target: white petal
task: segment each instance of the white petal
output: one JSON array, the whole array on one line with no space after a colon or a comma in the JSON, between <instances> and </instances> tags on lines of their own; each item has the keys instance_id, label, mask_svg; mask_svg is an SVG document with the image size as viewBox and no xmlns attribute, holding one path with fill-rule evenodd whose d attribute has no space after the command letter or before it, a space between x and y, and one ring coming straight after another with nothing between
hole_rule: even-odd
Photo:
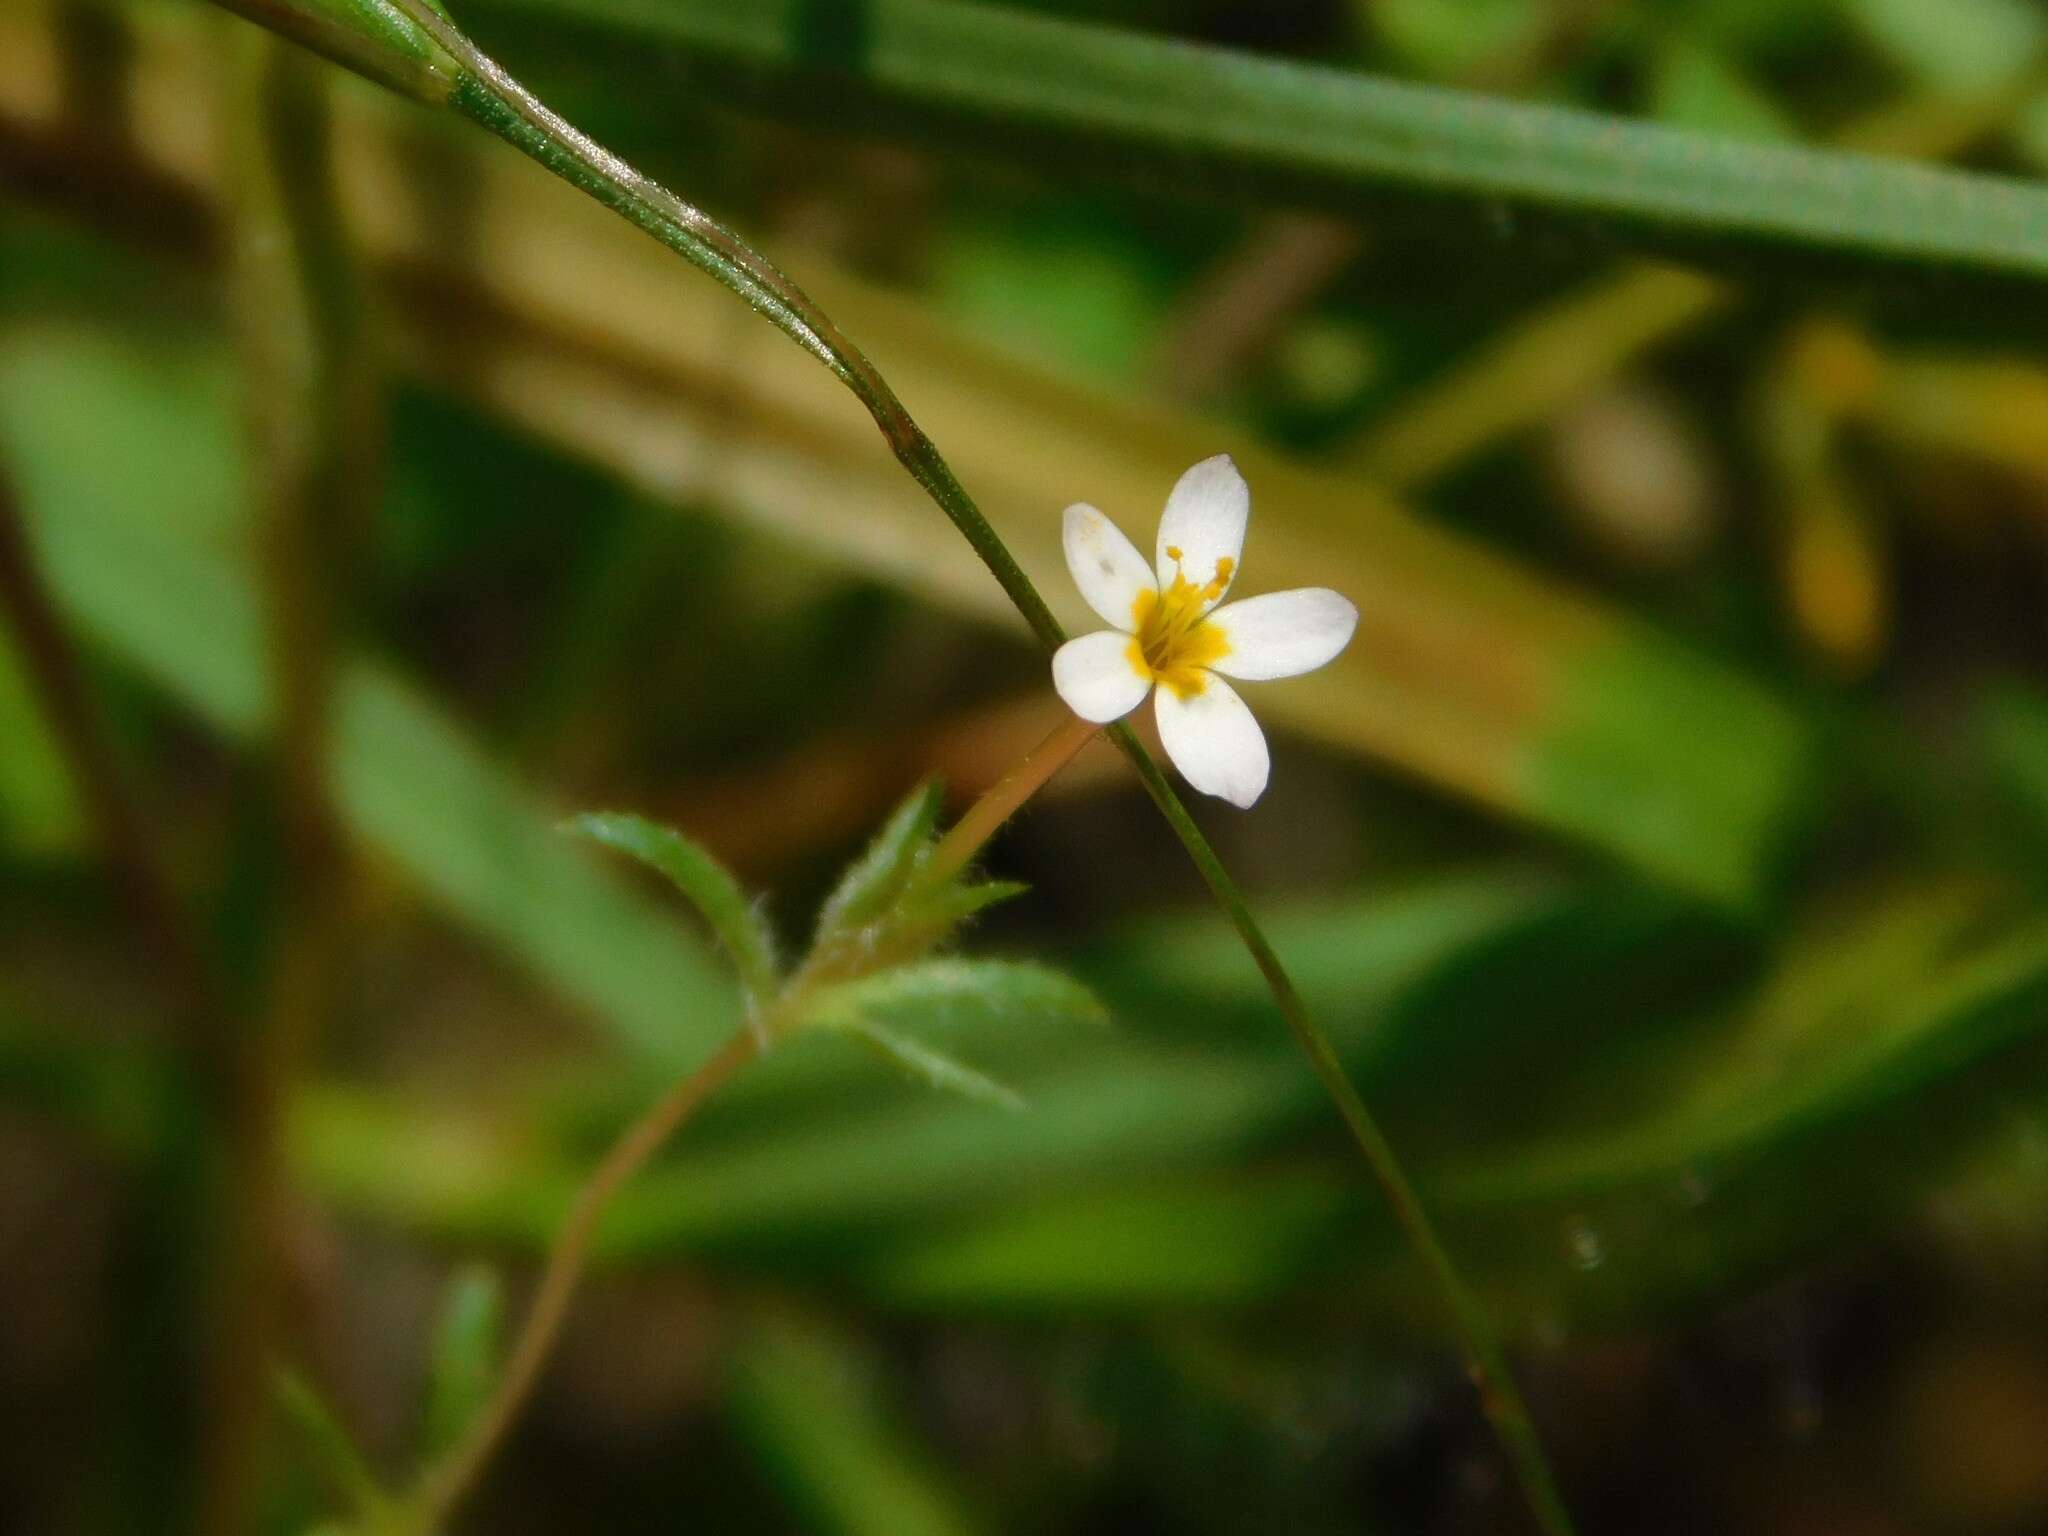
<instances>
[{"instance_id":1,"label":"white petal","mask_svg":"<svg viewBox=\"0 0 2048 1536\"><path fill-rule=\"evenodd\" d=\"M1228 454L1201 461L1185 472L1170 493L1159 528L1156 564L1160 588L1169 586L1177 569L1193 586L1202 587L1221 576L1221 582L1209 605L1220 600L1240 560L1249 512L1250 490ZM1172 548L1181 552L1178 561L1167 552Z\"/></svg>"},{"instance_id":2,"label":"white petal","mask_svg":"<svg viewBox=\"0 0 2048 1536\"><path fill-rule=\"evenodd\" d=\"M1206 673L1202 691L1184 699L1172 688L1160 686L1154 705L1164 751L1195 789L1227 800L1243 809L1256 802L1266 785L1270 766L1267 746L1260 727L1243 701L1220 677Z\"/></svg>"},{"instance_id":3,"label":"white petal","mask_svg":"<svg viewBox=\"0 0 2048 1536\"><path fill-rule=\"evenodd\" d=\"M1065 704L1083 719L1100 724L1120 718L1140 704L1153 683L1149 671L1141 671L1130 656L1136 642L1128 635L1104 630L1068 641L1054 655L1052 665L1055 687Z\"/></svg>"},{"instance_id":4,"label":"white petal","mask_svg":"<svg viewBox=\"0 0 2048 1536\"><path fill-rule=\"evenodd\" d=\"M1358 615L1355 606L1340 594L1324 587L1269 593L1221 606L1209 615L1208 623L1222 631L1229 649L1208 665L1229 677L1256 681L1295 676L1322 667L1342 651L1354 632Z\"/></svg>"},{"instance_id":5,"label":"white petal","mask_svg":"<svg viewBox=\"0 0 2048 1536\"><path fill-rule=\"evenodd\" d=\"M1152 575L1128 538L1099 510L1085 503L1067 507L1063 520L1063 546L1070 572L1085 601L1104 621L1128 633L1136 631L1134 608L1140 595L1154 590Z\"/></svg>"}]
</instances>

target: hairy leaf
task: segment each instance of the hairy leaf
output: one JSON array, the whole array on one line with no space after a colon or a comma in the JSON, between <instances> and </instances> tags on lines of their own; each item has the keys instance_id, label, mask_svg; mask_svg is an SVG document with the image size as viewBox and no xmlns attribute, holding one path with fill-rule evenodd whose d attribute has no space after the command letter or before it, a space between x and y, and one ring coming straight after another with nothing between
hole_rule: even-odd
<instances>
[{"instance_id":1,"label":"hairy leaf","mask_svg":"<svg viewBox=\"0 0 2048 1536\"><path fill-rule=\"evenodd\" d=\"M1022 1098L987 1075L904 1033L1008 1023L1098 1021L1106 1016L1099 1002L1082 985L1048 968L1015 962L945 959L906 965L821 990L809 1002L801 1022L848 1034L884 1054L925 1084L1007 1107L1021 1107Z\"/></svg>"},{"instance_id":2,"label":"hairy leaf","mask_svg":"<svg viewBox=\"0 0 2048 1536\"><path fill-rule=\"evenodd\" d=\"M942 790L935 781L924 782L901 802L864 853L847 870L820 910L815 937L820 944L852 933L881 917L903 888L928 845L941 810Z\"/></svg>"},{"instance_id":3,"label":"hairy leaf","mask_svg":"<svg viewBox=\"0 0 2048 1536\"><path fill-rule=\"evenodd\" d=\"M848 1026L843 1032L869 1046L929 1087L957 1093L965 1097L1011 1109L1024 1108L1024 1099L1013 1090L985 1074L937 1050L874 1023L859 1023Z\"/></svg>"},{"instance_id":4,"label":"hairy leaf","mask_svg":"<svg viewBox=\"0 0 2048 1536\"><path fill-rule=\"evenodd\" d=\"M699 911L731 957L755 1006L764 1006L781 984L774 939L764 918L728 870L699 845L675 831L631 814L582 814L564 823L565 828L636 858L663 873Z\"/></svg>"},{"instance_id":5,"label":"hairy leaf","mask_svg":"<svg viewBox=\"0 0 2048 1536\"><path fill-rule=\"evenodd\" d=\"M908 919L955 924L994 906L1023 894L1030 888L1020 881L990 880L976 882L951 884L909 907L905 914Z\"/></svg>"},{"instance_id":6,"label":"hairy leaf","mask_svg":"<svg viewBox=\"0 0 2048 1536\"><path fill-rule=\"evenodd\" d=\"M908 965L820 990L805 1009L806 1024L843 1030L878 1022L894 1028L926 1030L1009 1022L1103 1021L1107 1014L1098 1000L1081 984L1049 968L1022 962L947 958Z\"/></svg>"}]
</instances>

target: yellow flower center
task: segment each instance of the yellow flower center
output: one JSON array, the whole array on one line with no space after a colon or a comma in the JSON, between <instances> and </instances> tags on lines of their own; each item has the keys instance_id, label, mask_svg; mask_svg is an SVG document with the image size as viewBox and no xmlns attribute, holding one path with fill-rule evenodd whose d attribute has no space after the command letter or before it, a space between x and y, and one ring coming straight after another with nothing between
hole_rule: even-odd
<instances>
[{"instance_id":1,"label":"yellow flower center","mask_svg":"<svg viewBox=\"0 0 2048 1536\"><path fill-rule=\"evenodd\" d=\"M1174 577L1163 592L1142 591L1134 601L1132 613L1134 633L1126 655L1137 674L1171 689L1183 700L1200 694L1206 686L1207 668L1227 654L1230 648L1222 629L1205 619L1205 608L1227 589L1235 564L1229 557L1218 558L1211 580L1199 586L1189 581L1179 568L1183 553L1170 546L1166 553L1176 566Z\"/></svg>"}]
</instances>

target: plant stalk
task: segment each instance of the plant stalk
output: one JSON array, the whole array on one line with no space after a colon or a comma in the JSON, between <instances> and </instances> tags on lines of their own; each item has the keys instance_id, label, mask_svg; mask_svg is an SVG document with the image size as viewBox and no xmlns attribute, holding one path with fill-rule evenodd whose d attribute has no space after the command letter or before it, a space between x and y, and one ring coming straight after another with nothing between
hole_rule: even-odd
<instances>
[{"instance_id":1,"label":"plant stalk","mask_svg":"<svg viewBox=\"0 0 2048 1536\"><path fill-rule=\"evenodd\" d=\"M732 1036L701 1068L678 1084L625 1131L581 1187L552 1248L541 1281L492 1397L450 1454L428 1473L409 1510L421 1533L434 1531L480 1474L530 1394L561 1327L603 1212L620 1188L637 1173L701 1103L774 1043L815 987L838 978L829 963L820 969L816 958L793 977L771 1007ZM936 887L956 875L1025 801L1097 734L1099 727L1074 717L1050 734L980 798L934 847L915 879L918 885Z\"/></svg>"},{"instance_id":2,"label":"plant stalk","mask_svg":"<svg viewBox=\"0 0 2048 1536\"><path fill-rule=\"evenodd\" d=\"M1112 737L1128 738L1127 750L1148 792L1188 849L1196 867L1261 972L1292 1035L1336 1107L1350 1137L1380 1185L1395 1218L1446 1306L1483 1411L1500 1439L1540 1528L1547 1533L1570 1533L1572 1526L1530 1415L1482 1306L1467 1286L1394 1151L1349 1079L1328 1038L1315 1024L1292 981L1221 862L1158 767L1138 745L1127 724L1112 726Z\"/></svg>"},{"instance_id":3,"label":"plant stalk","mask_svg":"<svg viewBox=\"0 0 2048 1536\"><path fill-rule=\"evenodd\" d=\"M428 1472L411 1506L418 1532L437 1531L459 1499L467 1492L513 1423L531 1391L558 1336L604 1211L622 1186L634 1176L707 1098L760 1055L760 1037L752 1026L737 1030L713 1056L655 1103L621 1135L581 1187L551 1250L539 1285L491 1398L447 1456Z\"/></svg>"},{"instance_id":4,"label":"plant stalk","mask_svg":"<svg viewBox=\"0 0 2048 1536\"><path fill-rule=\"evenodd\" d=\"M951 468L870 361L793 281L726 226L669 191L551 111L425 0L387 0L394 10L442 49L459 71L448 104L715 277L830 370L863 403L898 460L970 543L1044 647L1054 649L1066 636L1040 594L958 480ZM1465 1287L1386 1141L1346 1078L1332 1046L1311 1018L1237 888L1159 769L1126 726L1112 732L1259 965L1293 1034L1304 1048L1442 1296L1464 1349L1482 1401L1547 1536L1568 1536L1572 1529L1542 1451L1487 1321Z\"/></svg>"},{"instance_id":5,"label":"plant stalk","mask_svg":"<svg viewBox=\"0 0 2048 1536\"><path fill-rule=\"evenodd\" d=\"M942 886L958 875L988 841L1028 799L1100 733L1101 726L1071 715L982 795L933 848L916 876L914 886L928 890Z\"/></svg>"}]
</instances>

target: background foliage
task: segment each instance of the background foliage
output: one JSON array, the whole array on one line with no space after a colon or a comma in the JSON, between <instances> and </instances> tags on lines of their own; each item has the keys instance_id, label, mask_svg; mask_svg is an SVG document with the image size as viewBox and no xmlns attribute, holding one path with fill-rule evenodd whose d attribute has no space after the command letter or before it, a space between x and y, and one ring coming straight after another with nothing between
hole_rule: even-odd
<instances>
[{"instance_id":1,"label":"background foliage","mask_svg":"<svg viewBox=\"0 0 2048 1536\"><path fill-rule=\"evenodd\" d=\"M2025 179L2048 147L2041 19L2016 0L1665 4L1534 0L758 5L728 0L488 0L461 19L568 116L760 238L873 355L1064 615L1055 513L1084 496L1141 536L1178 468L1227 446L1253 482L1252 579L1340 586L1364 613L1343 663L1257 700L1276 733L1276 789L1252 815L1205 817L1511 1341L1585 1529L2024 1531L2048 1515L2048 1336L2042 1332L2048 723L2042 610L2048 383L2035 355L2048 200ZM293 1356L380 1470L446 1428L488 1328L467 1262L489 1259L516 1300L582 1169L640 1105L739 1019L739 989L661 891L553 829L566 811L617 805L684 828L737 868L793 934L890 806L931 771L964 803L1058 718L1008 607L829 380L717 289L481 136L330 70L342 222L381 392L381 489L328 583L341 639L329 786L353 866L332 1017L288 1102ZM976 949L1057 961L1093 987L1115 1019L958 1017L947 1038L1026 1098L1023 1113L932 1096L834 1039L779 1053L717 1102L617 1209L561 1360L473 1517L488 1530L1516 1530L1519 1514L1421 1284L1259 986L1113 756L1084 757L987 860L1035 889L980 922ZM0 0L0 466L234 1009L261 997L294 892L264 747L277 734L230 267L236 21L172 0ZM187 1503L211 1182L174 995L128 924L17 650L0 649L0 1518L25 1531L155 1530ZM329 1506L304 1438L275 1446L271 1520L295 1530Z\"/></svg>"}]
</instances>

